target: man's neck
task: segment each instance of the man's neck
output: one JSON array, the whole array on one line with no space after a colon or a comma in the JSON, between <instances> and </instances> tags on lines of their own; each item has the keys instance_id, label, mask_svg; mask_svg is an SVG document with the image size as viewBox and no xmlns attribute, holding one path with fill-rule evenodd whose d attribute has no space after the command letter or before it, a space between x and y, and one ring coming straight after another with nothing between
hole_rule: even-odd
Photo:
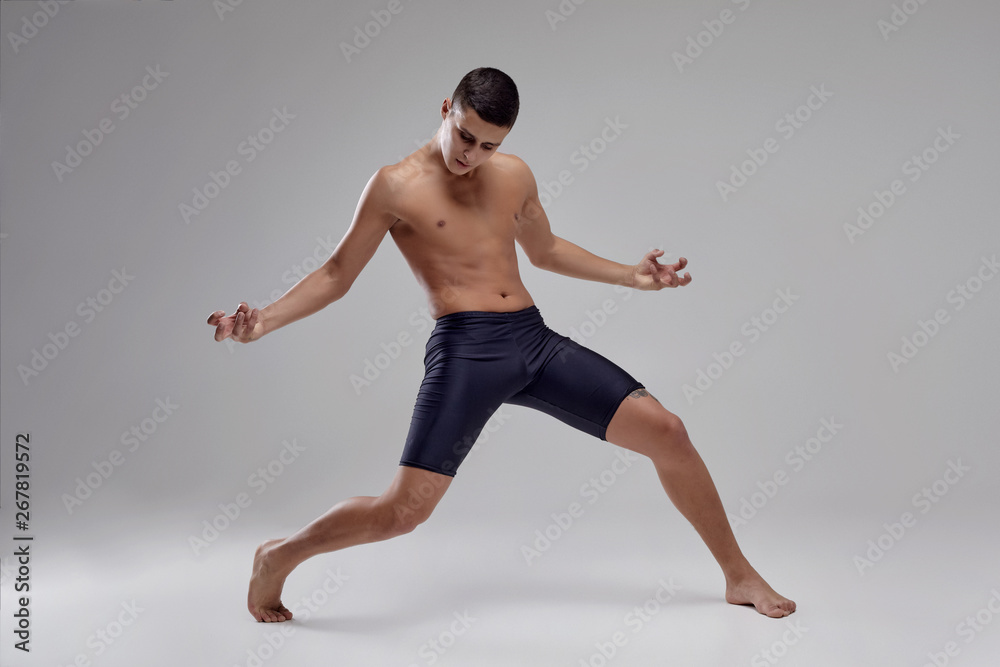
<instances>
[{"instance_id":1,"label":"man's neck","mask_svg":"<svg viewBox=\"0 0 1000 667\"><path fill-rule=\"evenodd\" d=\"M443 181L457 183L466 184L477 180L481 165L474 168L464 174L455 174L446 167L446 159L443 154L438 135L436 134L429 143L418 151L421 155L421 161L435 172Z\"/></svg>"}]
</instances>

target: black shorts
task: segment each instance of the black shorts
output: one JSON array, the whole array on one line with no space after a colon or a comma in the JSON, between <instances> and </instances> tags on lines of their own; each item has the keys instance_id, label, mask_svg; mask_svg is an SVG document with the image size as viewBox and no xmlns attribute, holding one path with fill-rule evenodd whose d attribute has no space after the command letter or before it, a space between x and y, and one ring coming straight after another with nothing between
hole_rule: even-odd
<instances>
[{"instance_id":1,"label":"black shorts","mask_svg":"<svg viewBox=\"0 0 1000 667\"><path fill-rule=\"evenodd\" d=\"M425 347L425 375L418 394L400 464L453 476L490 417L503 403L525 406L539 410L605 441L606 429L621 402L633 391L644 386L608 359L547 328L536 306L511 313L461 311L440 317Z\"/></svg>"}]
</instances>

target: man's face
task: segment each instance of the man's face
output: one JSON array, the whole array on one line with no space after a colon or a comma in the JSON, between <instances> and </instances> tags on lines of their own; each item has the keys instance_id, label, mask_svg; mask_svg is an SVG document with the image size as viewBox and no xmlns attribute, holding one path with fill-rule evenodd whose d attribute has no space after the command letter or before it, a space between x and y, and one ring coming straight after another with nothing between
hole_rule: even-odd
<instances>
[{"instance_id":1,"label":"man's face","mask_svg":"<svg viewBox=\"0 0 1000 667\"><path fill-rule=\"evenodd\" d=\"M449 171L458 175L468 174L491 157L509 132L509 128L503 128L483 121L474 110L453 106L449 100L445 100L442 110L441 150Z\"/></svg>"}]
</instances>

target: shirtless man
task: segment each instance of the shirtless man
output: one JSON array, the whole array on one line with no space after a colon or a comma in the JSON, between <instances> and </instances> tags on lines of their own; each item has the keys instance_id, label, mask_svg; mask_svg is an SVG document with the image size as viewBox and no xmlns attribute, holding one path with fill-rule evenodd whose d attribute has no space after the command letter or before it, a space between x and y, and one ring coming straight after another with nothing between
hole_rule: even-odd
<instances>
[{"instance_id":1,"label":"shirtless man","mask_svg":"<svg viewBox=\"0 0 1000 667\"><path fill-rule=\"evenodd\" d=\"M659 264L660 250L649 252L634 266L603 259L553 234L540 202L534 176L522 159L496 151L514 124L518 109L517 87L507 75L493 68L480 68L467 74L441 109L442 124L430 142L396 164L379 168L365 187L348 231L325 263L264 309L250 309L244 301L231 316L219 310L208 318L217 342L229 337L245 344L316 312L344 296L389 232L427 294L436 326L427 343L426 368L400 464L388 489L380 495L348 498L288 538L265 541L256 550L248 595L248 609L258 622L280 622L293 618L279 598L286 578L298 564L315 555L405 534L427 519L447 490L457 469L493 411L504 402L534 407L597 437L649 457L670 500L693 525L725 573L727 602L754 606L759 613L778 618L796 611L794 602L776 593L748 562L738 546L710 474L692 444L680 419L662 406L642 385L607 359L546 328L519 276L515 247L517 241L534 266L571 277L647 290L681 287L692 281L689 273L678 276L688 260ZM428 498L421 505L407 504L410 497Z\"/></svg>"}]
</instances>

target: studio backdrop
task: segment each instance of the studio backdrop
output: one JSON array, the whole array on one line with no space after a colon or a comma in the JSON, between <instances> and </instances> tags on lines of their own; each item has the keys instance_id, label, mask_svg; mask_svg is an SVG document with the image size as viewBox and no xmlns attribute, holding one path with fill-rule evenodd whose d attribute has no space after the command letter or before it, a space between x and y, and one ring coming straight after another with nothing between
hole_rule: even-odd
<instances>
[{"instance_id":1,"label":"studio backdrop","mask_svg":"<svg viewBox=\"0 0 1000 667\"><path fill-rule=\"evenodd\" d=\"M389 236L344 299L253 344L216 343L205 318L214 310L267 305L324 262L348 227L371 174L429 142L441 122L440 107L466 72L481 65L499 68L516 80L521 98L520 117L500 148L530 165L554 232L601 256L631 264L656 247L668 262L686 256L694 281L683 289L644 293L543 273L519 253L521 276L549 326L615 360L682 419L713 474L738 537L767 563L772 539L827 558L822 585L866 596L869 583L908 563L950 595L939 612L921 616L910 639L880 637L885 651L915 665L953 638L973 665L976 647L997 647L997 627L985 627L968 649L951 631L966 613L976 614L1000 580L968 546L996 535L1000 272L996 186L1000 156L997 5L987 0L796 2L770 0L430 2L89 1L1 3L0 220L2 344L0 663L7 664L250 664L247 642L194 658L214 644L211 620L193 621L183 642L156 619L160 609L181 610L170 587L195 594L213 572L249 573L250 544L294 530L345 497L380 494L395 472L423 368L424 344L433 325L423 293ZM493 416L441 504L432 530L532 571L531 559L588 558L568 542L602 524L609 540L635 540L655 524L702 548L662 494L651 467L615 465L616 449L527 409L505 406ZM586 510L571 530L557 522L575 501ZM224 613L249 621L238 594ZM944 583L962 567L966 576L954 591ZM587 641L563 662L587 658Z\"/></svg>"}]
</instances>

